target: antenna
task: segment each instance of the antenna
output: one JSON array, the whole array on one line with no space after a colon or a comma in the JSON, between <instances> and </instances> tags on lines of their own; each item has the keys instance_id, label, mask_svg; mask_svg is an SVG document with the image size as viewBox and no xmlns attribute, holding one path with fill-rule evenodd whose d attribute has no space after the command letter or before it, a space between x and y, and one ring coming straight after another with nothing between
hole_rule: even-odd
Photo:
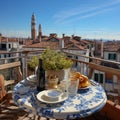
<instances>
[{"instance_id":1,"label":"antenna","mask_svg":"<svg viewBox=\"0 0 120 120\"><path fill-rule=\"evenodd\" d=\"M77 34L76 33L76 30L74 26L73 28L73 35Z\"/></svg>"}]
</instances>

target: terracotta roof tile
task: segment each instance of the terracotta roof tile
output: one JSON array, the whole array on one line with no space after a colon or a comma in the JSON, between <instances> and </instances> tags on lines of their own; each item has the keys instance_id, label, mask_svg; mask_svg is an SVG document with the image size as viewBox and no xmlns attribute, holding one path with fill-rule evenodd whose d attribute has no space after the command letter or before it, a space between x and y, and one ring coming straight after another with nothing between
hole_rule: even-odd
<instances>
[{"instance_id":1,"label":"terracotta roof tile","mask_svg":"<svg viewBox=\"0 0 120 120\"><path fill-rule=\"evenodd\" d=\"M119 51L120 47L120 45L107 45L109 46L104 46L104 51L108 51L115 52Z\"/></svg>"},{"instance_id":2,"label":"terracotta roof tile","mask_svg":"<svg viewBox=\"0 0 120 120\"><path fill-rule=\"evenodd\" d=\"M1 42L8 42L6 41L11 42L18 42L18 39L14 38L12 38L2 37L1 40Z\"/></svg>"},{"instance_id":3,"label":"terracotta roof tile","mask_svg":"<svg viewBox=\"0 0 120 120\"><path fill-rule=\"evenodd\" d=\"M119 52L120 48L120 41L113 41L115 40L111 41L104 42L104 51L118 52Z\"/></svg>"},{"instance_id":4,"label":"terracotta roof tile","mask_svg":"<svg viewBox=\"0 0 120 120\"><path fill-rule=\"evenodd\" d=\"M52 49L58 49L59 47L59 42L42 42L38 43L32 44L25 46L25 48L46 48L48 46Z\"/></svg>"}]
</instances>

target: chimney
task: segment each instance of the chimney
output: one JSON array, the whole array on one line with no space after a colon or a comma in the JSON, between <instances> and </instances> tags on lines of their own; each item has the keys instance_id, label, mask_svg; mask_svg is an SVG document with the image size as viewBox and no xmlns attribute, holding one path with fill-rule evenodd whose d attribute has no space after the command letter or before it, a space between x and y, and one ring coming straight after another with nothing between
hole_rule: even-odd
<instances>
[{"instance_id":1,"label":"chimney","mask_svg":"<svg viewBox=\"0 0 120 120\"><path fill-rule=\"evenodd\" d=\"M74 34L71 36L73 40L74 37Z\"/></svg>"},{"instance_id":2,"label":"chimney","mask_svg":"<svg viewBox=\"0 0 120 120\"><path fill-rule=\"evenodd\" d=\"M64 48L64 39L60 39L59 41L59 45L61 49Z\"/></svg>"},{"instance_id":3,"label":"chimney","mask_svg":"<svg viewBox=\"0 0 120 120\"><path fill-rule=\"evenodd\" d=\"M62 38L66 37L65 36L65 34L62 34Z\"/></svg>"}]
</instances>

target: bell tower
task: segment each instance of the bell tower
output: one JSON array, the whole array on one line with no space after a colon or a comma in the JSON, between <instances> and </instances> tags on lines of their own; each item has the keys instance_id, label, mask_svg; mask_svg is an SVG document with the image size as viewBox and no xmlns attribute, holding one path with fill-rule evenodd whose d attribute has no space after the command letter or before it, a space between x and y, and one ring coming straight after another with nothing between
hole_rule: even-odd
<instances>
[{"instance_id":1,"label":"bell tower","mask_svg":"<svg viewBox=\"0 0 120 120\"><path fill-rule=\"evenodd\" d=\"M34 40L36 39L36 22L34 13L33 12L31 19L31 39Z\"/></svg>"},{"instance_id":2,"label":"bell tower","mask_svg":"<svg viewBox=\"0 0 120 120\"><path fill-rule=\"evenodd\" d=\"M39 28L38 33L39 31L38 37L40 43L41 41L42 35L42 31L41 24L39 24Z\"/></svg>"}]
</instances>

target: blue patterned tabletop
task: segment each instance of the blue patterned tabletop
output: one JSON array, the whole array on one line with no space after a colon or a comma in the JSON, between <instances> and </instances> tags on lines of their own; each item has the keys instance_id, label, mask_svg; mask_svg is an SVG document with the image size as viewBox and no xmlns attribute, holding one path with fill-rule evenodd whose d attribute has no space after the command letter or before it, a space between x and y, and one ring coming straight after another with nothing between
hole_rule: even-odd
<instances>
[{"instance_id":1,"label":"blue patterned tabletop","mask_svg":"<svg viewBox=\"0 0 120 120\"><path fill-rule=\"evenodd\" d=\"M89 89L82 90L78 90L78 92L76 96L72 97L68 97L68 99L63 102L58 103L54 104L50 104L41 102L36 98L36 96L38 93L36 89L37 88L32 85L32 87L27 80L23 80L15 86L13 90L13 98L15 102L18 106L22 108L28 112L45 117L59 119L68 119L82 118L90 115L98 111L103 108L106 102L107 98L104 90L100 85L94 86L90 85Z\"/></svg>"}]
</instances>

